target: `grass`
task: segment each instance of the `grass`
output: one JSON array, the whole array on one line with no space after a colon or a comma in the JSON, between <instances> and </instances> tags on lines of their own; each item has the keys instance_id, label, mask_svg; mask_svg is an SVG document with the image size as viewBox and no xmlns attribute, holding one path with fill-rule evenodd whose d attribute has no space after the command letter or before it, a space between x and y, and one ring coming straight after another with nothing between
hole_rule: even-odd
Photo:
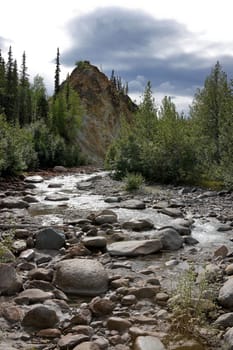
<instances>
[{"instance_id":1,"label":"grass","mask_svg":"<svg viewBox=\"0 0 233 350\"><path fill-rule=\"evenodd\" d=\"M144 179L142 175L141 174L131 173L127 173L127 174L123 180L125 184L124 189L129 192L135 191L140 189L144 183Z\"/></svg>"}]
</instances>

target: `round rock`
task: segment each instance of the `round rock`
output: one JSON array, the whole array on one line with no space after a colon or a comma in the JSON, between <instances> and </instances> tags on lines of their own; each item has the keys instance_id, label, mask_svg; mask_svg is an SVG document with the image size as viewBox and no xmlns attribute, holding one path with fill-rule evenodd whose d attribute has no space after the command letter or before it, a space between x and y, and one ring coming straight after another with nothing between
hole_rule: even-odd
<instances>
[{"instance_id":1,"label":"round rock","mask_svg":"<svg viewBox=\"0 0 233 350\"><path fill-rule=\"evenodd\" d=\"M97 261L89 259L69 259L62 261L57 264L54 279L54 284L60 289L69 294L91 296L96 296L106 292L108 289L108 277L107 273L102 264Z\"/></svg>"}]
</instances>

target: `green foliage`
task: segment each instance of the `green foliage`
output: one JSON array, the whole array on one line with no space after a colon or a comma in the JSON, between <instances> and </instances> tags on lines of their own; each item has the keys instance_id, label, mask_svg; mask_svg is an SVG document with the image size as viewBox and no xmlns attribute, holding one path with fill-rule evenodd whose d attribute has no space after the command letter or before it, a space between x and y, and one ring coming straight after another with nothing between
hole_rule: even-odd
<instances>
[{"instance_id":1,"label":"green foliage","mask_svg":"<svg viewBox=\"0 0 233 350\"><path fill-rule=\"evenodd\" d=\"M81 70L87 68L90 64L90 62L86 60L82 61L78 61L74 64L78 67L77 68Z\"/></svg>"},{"instance_id":2,"label":"green foliage","mask_svg":"<svg viewBox=\"0 0 233 350\"><path fill-rule=\"evenodd\" d=\"M130 192L132 191L139 190L142 186L144 182L144 179L141 174L129 173L127 173L125 179L124 177L125 186L125 190Z\"/></svg>"},{"instance_id":3,"label":"green foliage","mask_svg":"<svg viewBox=\"0 0 233 350\"><path fill-rule=\"evenodd\" d=\"M150 83L148 83L144 94L144 98L135 117L133 125L129 125L125 122L122 123L122 128L120 136L110 148L107 154L106 163L109 168L113 169L118 177L123 177L128 172L140 173L146 179L165 183L172 182L184 182L194 178L196 173L195 164L195 153L190 132L189 122L177 113L175 107L170 98L165 97L159 110L155 106Z\"/></svg>"},{"instance_id":4,"label":"green foliage","mask_svg":"<svg viewBox=\"0 0 233 350\"><path fill-rule=\"evenodd\" d=\"M0 174L4 175L7 174L15 175L28 168L35 166L37 157L34 149L34 145L32 135L29 130L19 128L19 126L12 126L5 120L4 116L0 116Z\"/></svg>"}]
</instances>

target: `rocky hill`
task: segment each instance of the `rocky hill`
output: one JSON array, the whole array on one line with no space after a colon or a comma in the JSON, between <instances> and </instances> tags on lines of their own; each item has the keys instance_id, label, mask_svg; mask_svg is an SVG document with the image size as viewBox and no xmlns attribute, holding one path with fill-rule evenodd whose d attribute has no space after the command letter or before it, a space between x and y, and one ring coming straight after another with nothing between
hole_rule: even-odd
<instances>
[{"instance_id":1,"label":"rocky hill","mask_svg":"<svg viewBox=\"0 0 233 350\"><path fill-rule=\"evenodd\" d=\"M70 75L69 80L71 86L78 92L85 109L85 114L83 118L83 122L82 129L78 136L83 154L93 163L100 164L102 163L108 147L119 132L121 116L124 116L127 120L131 120L134 112L136 111L137 107L127 95L119 91L115 86L111 80L96 67L85 61L81 61Z\"/></svg>"}]
</instances>

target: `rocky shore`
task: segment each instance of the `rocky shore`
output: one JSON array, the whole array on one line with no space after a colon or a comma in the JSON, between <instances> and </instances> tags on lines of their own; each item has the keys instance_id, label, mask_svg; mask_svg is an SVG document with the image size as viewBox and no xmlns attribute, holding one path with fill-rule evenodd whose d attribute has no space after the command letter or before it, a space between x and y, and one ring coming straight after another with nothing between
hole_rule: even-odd
<instances>
[{"instance_id":1,"label":"rocky shore","mask_svg":"<svg viewBox=\"0 0 233 350\"><path fill-rule=\"evenodd\" d=\"M122 183L115 181L105 172L83 169L70 172L58 166L53 173L31 174L17 181L1 182L0 191L0 350L28 349L97 350L113 349L120 350L176 350L233 349L233 218L232 193L225 191L217 192L196 188L151 186L134 193L127 193ZM196 313L199 307L201 314Z\"/></svg>"}]
</instances>

